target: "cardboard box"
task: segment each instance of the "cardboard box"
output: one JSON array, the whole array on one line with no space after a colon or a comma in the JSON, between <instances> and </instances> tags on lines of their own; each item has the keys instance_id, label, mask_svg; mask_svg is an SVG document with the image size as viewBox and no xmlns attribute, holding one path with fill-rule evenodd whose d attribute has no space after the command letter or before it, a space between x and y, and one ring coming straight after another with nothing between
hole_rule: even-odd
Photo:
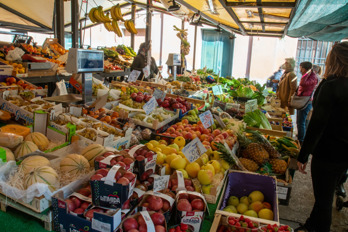
<instances>
[{"instance_id":1,"label":"cardboard box","mask_svg":"<svg viewBox=\"0 0 348 232\"><path fill-rule=\"evenodd\" d=\"M215 213L227 216L239 217L241 215L239 214L223 211L223 209L227 206L228 198L231 196L235 196L239 198L243 196L248 196L252 192L257 190L262 192L265 198L265 202L267 202L271 204L274 216L273 220L268 220L264 219L245 216L252 220L265 224L279 224L279 211L278 207L277 186L277 182L275 178L254 173L249 172L235 171L231 170L228 176L227 183L224 188L224 195L220 199Z\"/></svg>"},{"instance_id":2,"label":"cardboard box","mask_svg":"<svg viewBox=\"0 0 348 232\"><path fill-rule=\"evenodd\" d=\"M4 63L0 62L0 75L9 76L11 76L13 71L13 67L12 65L8 65Z\"/></svg>"},{"instance_id":3,"label":"cardboard box","mask_svg":"<svg viewBox=\"0 0 348 232\"><path fill-rule=\"evenodd\" d=\"M0 98L0 109L7 111L12 114L14 115L14 119L19 122L23 122L22 124L26 125L30 125L32 124L34 120L33 117L33 113L30 112L25 110L22 108L10 102L5 100L2 98Z\"/></svg>"},{"instance_id":4,"label":"cardboard box","mask_svg":"<svg viewBox=\"0 0 348 232\"><path fill-rule=\"evenodd\" d=\"M154 173L155 173L156 166L157 154L155 153L151 159L151 157L145 158L145 159L141 161L137 160L135 161L134 172L137 176L140 181L143 181L148 179L148 177ZM141 148L144 148L149 151L144 145L140 144L130 149L128 153L129 153L133 158L136 151Z\"/></svg>"}]
</instances>

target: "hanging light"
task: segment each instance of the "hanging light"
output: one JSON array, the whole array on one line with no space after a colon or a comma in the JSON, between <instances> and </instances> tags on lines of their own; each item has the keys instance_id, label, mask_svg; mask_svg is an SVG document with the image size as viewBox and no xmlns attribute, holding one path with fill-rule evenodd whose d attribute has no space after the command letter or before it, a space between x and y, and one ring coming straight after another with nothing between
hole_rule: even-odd
<instances>
[{"instance_id":1,"label":"hanging light","mask_svg":"<svg viewBox=\"0 0 348 232\"><path fill-rule=\"evenodd\" d=\"M176 0L171 0L173 1L167 1L169 2L173 2L173 5L171 6L169 6L168 10L169 12L176 11L180 9L181 5L178 4L174 1Z\"/></svg>"},{"instance_id":2,"label":"hanging light","mask_svg":"<svg viewBox=\"0 0 348 232\"><path fill-rule=\"evenodd\" d=\"M193 14L190 20L190 25L201 26L202 26L202 23L200 22L201 20L201 15L199 10L197 13Z\"/></svg>"}]
</instances>

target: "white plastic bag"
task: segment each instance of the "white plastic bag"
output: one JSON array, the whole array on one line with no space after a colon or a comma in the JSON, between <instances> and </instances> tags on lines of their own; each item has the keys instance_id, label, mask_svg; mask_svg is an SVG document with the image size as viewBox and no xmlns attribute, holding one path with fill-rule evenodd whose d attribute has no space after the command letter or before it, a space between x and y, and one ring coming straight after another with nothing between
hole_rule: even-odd
<instances>
[{"instance_id":1,"label":"white plastic bag","mask_svg":"<svg viewBox=\"0 0 348 232\"><path fill-rule=\"evenodd\" d=\"M26 53L21 49L17 47L13 50L10 50L6 56L6 60L11 61L22 61L21 57Z\"/></svg>"},{"instance_id":2,"label":"white plastic bag","mask_svg":"<svg viewBox=\"0 0 348 232\"><path fill-rule=\"evenodd\" d=\"M66 81L62 80L61 81L56 83L56 88L52 94L52 96L56 96L67 95L68 93L66 87L65 82Z\"/></svg>"}]
</instances>

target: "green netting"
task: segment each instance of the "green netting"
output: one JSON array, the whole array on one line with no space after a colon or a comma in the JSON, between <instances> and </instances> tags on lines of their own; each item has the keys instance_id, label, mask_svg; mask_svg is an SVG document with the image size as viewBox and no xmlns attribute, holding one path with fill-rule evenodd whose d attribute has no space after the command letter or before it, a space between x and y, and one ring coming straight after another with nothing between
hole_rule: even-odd
<instances>
[{"instance_id":1,"label":"green netting","mask_svg":"<svg viewBox=\"0 0 348 232\"><path fill-rule=\"evenodd\" d=\"M348 0L302 0L299 4L294 16L289 27L287 35L293 37L300 37L304 36L315 40L330 41L339 41L343 39L348 37Z\"/></svg>"}]
</instances>

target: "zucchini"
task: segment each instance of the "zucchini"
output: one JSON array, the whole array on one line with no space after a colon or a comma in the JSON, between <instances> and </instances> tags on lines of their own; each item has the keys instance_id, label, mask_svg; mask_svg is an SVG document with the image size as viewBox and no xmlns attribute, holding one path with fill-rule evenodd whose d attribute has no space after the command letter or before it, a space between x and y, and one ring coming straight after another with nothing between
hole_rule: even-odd
<instances>
[{"instance_id":1,"label":"zucchini","mask_svg":"<svg viewBox=\"0 0 348 232\"><path fill-rule=\"evenodd\" d=\"M296 146L290 141L285 138L281 138L277 140L279 143L283 144L288 147L292 147L297 148L297 146Z\"/></svg>"}]
</instances>

